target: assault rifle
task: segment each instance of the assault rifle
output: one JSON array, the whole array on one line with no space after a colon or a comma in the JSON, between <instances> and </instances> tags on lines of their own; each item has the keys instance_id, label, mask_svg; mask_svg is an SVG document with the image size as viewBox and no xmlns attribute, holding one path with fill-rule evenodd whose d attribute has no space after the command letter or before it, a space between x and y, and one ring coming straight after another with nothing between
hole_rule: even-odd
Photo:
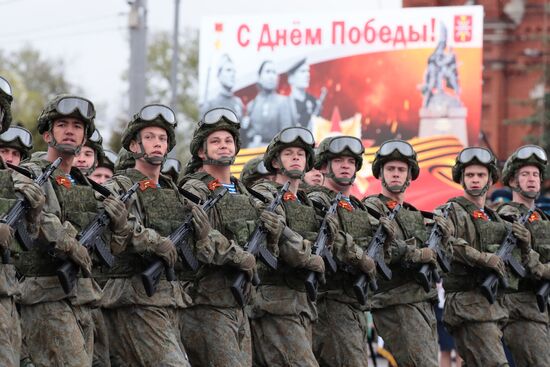
<instances>
[{"instance_id":1,"label":"assault rifle","mask_svg":"<svg viewBox=\"0 0 550 367\"><path fill-rule=\"evenodd\" d=\"M391 280L392 276L392 271L385 263L384 258L383 247L387 236L381 224L379 226L367 248L367 255L375 261L378 273L379 273L387 280ZM378 289L376 278L368 279L367 275L363 273L358 277L353 286L356 297L360 304L365 305L367 300L367 291L368 293L367 284L374 292ZM397 204L388 216L389 220L393 220L401 208L401 204Z\"/></svg>"},{"instance_id":2,"label":"assault rifle","mask_svg":"<svg viewBox=\"0 0 550 367\"><path fill-rule=\"evenodd\" d=\"M111 268L115 262L115 258L109 250L107 246L101 238L101 237L111 220L105 209L101 209L93 219L76 237L80 244L85 247L90 254L96 253L104 266ZM63 289L66 294L70 293L76 284L79 266L70 260L66 260L57 270L56 273ZM130 189L118 198L125 204L129 199L138 189L140 183L135 183Z\"/></svg>"},{"instance_id":3,"label":"assault rifle","mask_svg":"<svg viewBox=\"0 0 550 367\"><path fill-rule=\"evenodd\" d=\"M438 263L445 274L450 271L451 265L441 247L442 234L441 229L436 222L433 227L428 239L426 242L424 247L431 248L436 254ZM426 292L429 292L434 282L436 283L440 281L440 276L435 266L431 264L424 264L420 269L416 275L416 279ZM451 205L449 202L442 210L442 216L447 219L449 210Z\"/></svg>"},{"instance_id":4,"label":"assault rifle","mask_svg":"<svg viewBox=\"0 0 550 367\"><path fill-rule=\"evenodd\" d=\"M187 267L195 272L198 268L199 264L188 241L190 236L194 231L192 221L193 215L190 213L181 225L167 237L174 243L179 256ZM155 259L146 270L141 273L141 278L147 295L151 297L155 292L163 270L165 268L166 278L169 281L176 281L176 276L173 268L169 267L160 259ZM206 213L228 192L227 188L222 188L217 194L213 195L200 206Z\"/></svg>"},{"instance_id":5,"label":"assault rifle","mask_svg":"<svg viewBox=\"0 0 550 367\"><path fill-rule=\"evenodd\" d=\"M33 245L33 243L28 236L23 220L25 214L30 207L27 199L23 197L19 197L10 209L0 220L0 222L8 225L15 230L20 240L22 247L27 251L31 249ZM41 187L59 166L63 159L60 157L51 163L43 173L34 180L34 183ZM11 168L24 175L32 178L32 174L22 168L8 164L7 165ZM10 259L10 252L9 248L3 251L2 258L2 264L8 264Z\"/></svg>"},{"instance_id":6,"label":"assault rifle","mask_svg":"<svg viewBox=\"0 0 550 367\"><path fill-rule=\"evenodd\" d=\"M268 266L272 269L277 269L278 262L276 257L272 254L269 251L263 244L267 234L267 230L261 221L251 235L248 241L244 246L244 250L258 257ZM248 281L246 273L240 271L233 281L230 289L235 299L240 306L244 308L245 302L245 288ZM273 200L265 210L270 212L274 212L277 206L281 205L284 195L289 191L290 181L287 181ZM252 284L256 286L260 284L260 280L255 272L253 279L251 279ZM254 196L259 194L250 189Z\"/></svg>"},{"instance_id":7,"label":"assault rifle","mask_svg":"<svg viewBox=\"0 0 550 367\"><path fill-rule=\"evenodd\" d=\"M548 280L544 282L538 290L536 294L536 298L538 307L540 312L545 312L547 308L548 303L548 299L550 295L550 280L549 282Z\"/></svg>"},{"instance_id":8,"label":"assault rifle","mask_svg":"<svg viewBox=\"0 0 550 367\"><path fill-rule=\"evenodd\" d=\"M323 219L318 235L314 244L313 243L312 251L315 255L322 256L330 271L334 273L337 271L337 265L332 256L331 250L327 246L329 235L328 225L327 220L328 216L334 214L342 197L342 193L340 191L333 200ZM313 302L317 299L317 294L319 278L319 274L311 270L306 277L305 283L308 299Z\"/></svg>"},{"instance_id":9,"label":"assault rifle","mask_svg":"<svg viewBox=\"0 0 550 367\"><path fill-rule=\"evenodd\" d=\"M495 254L501 258L505 265L509 265L517 276L523 279L526 275L526 270L512 255L512 251L517 247L517 239L510 228L507 232L505 237ZM495 272L486 277L481 286L481 292L492 305L497 297L499 282L500 281L505 288L508 287L508 282L506 278L500 278ZM534 209L532 209L519 219L519 223L523 225L526 223L534 211Z\"/></svg>"}]
</instances>

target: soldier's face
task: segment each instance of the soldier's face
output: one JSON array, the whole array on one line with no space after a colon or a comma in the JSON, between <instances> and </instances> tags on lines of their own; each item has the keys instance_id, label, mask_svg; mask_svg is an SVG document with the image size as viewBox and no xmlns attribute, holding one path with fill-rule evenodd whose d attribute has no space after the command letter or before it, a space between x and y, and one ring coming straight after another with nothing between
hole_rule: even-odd
<instances>
[{"instance_id":1,"label":"soldier's face","mask_svg":"<svg viewBox=\"0 0 550 367\"><path fill-rule=\"evenodd\" d=\"M304 64L298 68L290 78L289 76L289 83L293 86L297 88L301 88L305 89L309 87L310 81L310 66L306 64Z\"/></svg>"},{"instance_id":2,"label":"soldier's face","mask_svg":"<svg viewBox=\"0 0 550 367\"><path fill-rule=\"evenodd\" d=\"M165 129L161 128L157 126L150 126L144 128L139 132L142 144L146 155L150 157L162 157L167 154L168 144L168 135ZM139 153L141 149L138 143L133 139L130 145L130 150L135 153Z\"/></svg>"},{"instance_id":3,"label":"soldier's face","mask_svg":"<svg viewBox=\"0 0 550 367\"><path fill-rule=\"evenodd\" d=\"M19 150L13 148L7 147L3 147L1 148L0 149L0 156L4 162L17 166L20 164L21 160L21 154Z\"/></svg>"},{"instance_id":4,"label":"soldier's face","mask_svg":"<svg viewBox=\"0 0 550 367\"><path fill-rule=\"evenodd\" d=\"M312 185L322 185L324 177L322 173L318 170L314 168L304 174L304 180L307 184Z\"/></svg>"},{"instance_id":5,"label":"soldier's face","mask_svg":"<svg viewBox=\"0 0 550 367\"><path fill-rule=\"evenodd\" d=\"M260 86L264 89L271 91L276 89L278 82L278 76L277 72L273 63L269 62L264 65L264 66L259 76L259 80L258 82Z\"/></svg>"},{"instance_id":6,"label":"soldier's face","mask_svg":"<svg viewBox=\"0 0 550 367\"><path fill-rule=\"evenodd\" d=\"M234 66L232 62L227 62L222 66L218 75L218 78L221 84L225 87L229 89L232 89L235 83L235 76L236 74Z\"/></svg>"},{"instance_id":7,"label":"soldier's face","mask_svg":"<svg viewBox=\"0 0 550 367\"><path fill-rule=\"evenodd\" d=\"M229 132L224 130L220 130L212 133L207 137L206 142L206 146L207 154L202 147L199 151L199 157L202 159L206 159L208 154L208 158L215 159L219 159L225 157L234 157L236 149L234 140L233 135Z\"/></svg>"},{"instance_id":8,"label":"soldier's face","mask_svg":"<svg viewBox=\"0 0 550 367\"><path fill-rule=\"evenodd\" d=\"M97 167L89 177L91 179L100 184L102 184L109 180L113 176L113 172L108 168L104 167Z\"/></svg>"},{"instance_id":9,"label":"soldier's face","mask_svg":"<svg viewBox=\"0 0 550 367\"><path fill-rule=\"evenodd\" d=\"M383 176L385 181L388 186L393 187L401 186L405 184L407 179L408 173L409 168L407 163L400 161L390 161L384 164L383 169Z\"/></svg>"},{"instance_id":10,"label":"soldier's face","mask_svg":"<svg viewBox=\"0 0 550 367\"><path fill-rule=\"evenodd\" d=\"M52 125L52 130L53 138L48 130L43 136L46 143L50 143L54 137L58 144L61 144L76 147L84 143L85 141L85 126L83 122L77 119L70 117L63 117L54 121Z\"/></svg>"},{"instance_id":11,"label":"soldier's face","mask_svg":"<svg viewBox=\"0 0 550 367\"><path fill-rule=\"evenodd\" d=\"M480 165L470 165L465 168L463 174L463 184L467 190L482 190L489 181L489 171L487 167Z\"/></svg>"},{"instance_id":12,"label":"soldier's face","mask_svg":"<svg viewBox=\"0 0 550 367\"><path fill-rule=\"evenodd\" d=\"M539 169L535 166L524 166L519 169L516 174L514 178L510 182L511 187L518 187L522 190L526 192L539 192L541 188L541 182L540 173Z\"/></svg>"},{"instance_id":13,"label":"soldier's face","mask_svg":"<svg viewBox=\"0 0 550 367\"><path fill-rule=\"evenodd\" d=\"M329 163L331 165L332 171L337 178L352 178L355 174L356 170L355 163L355 158L347 156L340 156L332 159ZM327 168L326 170L325 174L329 172Z\"/></svg>"},{"instance_id":14,"label":"soldier's face","mask_svg":"<svg viewBox=\"0 0 550 367\"><path fill-rule=\"evenodd\" d=\"M284 149L280 153L280 160L283 166L287 170L297 170L304 171L306 166L306 153L303 148L295 147L289 147ZM279 169L279 162L274 162L274 167Z\"/></svg>"},{"instance_id":15,"label":"soldier's face","mask_svg":"<svg viewBox=\"0 0 550 367\"><path fill-rule=\"evenodd\" d=\"M78 155L76 155L74 160L73 161L73 166L78 168L81 169L88 169L92 167L95 161L95 151L91 148L87 146L83 146Z\"/></svg>"}]
</instances>

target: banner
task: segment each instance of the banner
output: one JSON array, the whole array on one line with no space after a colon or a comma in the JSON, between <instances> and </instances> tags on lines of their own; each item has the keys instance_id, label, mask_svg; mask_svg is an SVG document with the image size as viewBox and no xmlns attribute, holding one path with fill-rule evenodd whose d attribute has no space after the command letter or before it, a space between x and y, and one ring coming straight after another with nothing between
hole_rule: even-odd
<instances>
[{"instance_id":1,"label":"banner","mask_svg":"<svg viewBox=\"0 0 550 367\"><path fill-rule=\"evenodd\" d=\"M287 126L304 126L313 132L317 143L327 136L345 134L361 138L366 148L365 163L353 188L354 194L360 197L380 191L380 183L372 177L370 163L377 148L384 141L393 138L408 139L418 151L421 168L420 178L408 189L406 199L422 209L432 209L451 196L460 194L460 186L451 181L450 168L461 147L478 144L481 107L483 10L481 6L455 7L412 8L377 10L363 13L270 15L216 16L203 19L200 40L199 87L201 112L220 106L232 108L242 120L241 136L243 146L232 172L237 175L247 160L265 151L265 147L277 132Z\"/></svg>"}]
</instances>

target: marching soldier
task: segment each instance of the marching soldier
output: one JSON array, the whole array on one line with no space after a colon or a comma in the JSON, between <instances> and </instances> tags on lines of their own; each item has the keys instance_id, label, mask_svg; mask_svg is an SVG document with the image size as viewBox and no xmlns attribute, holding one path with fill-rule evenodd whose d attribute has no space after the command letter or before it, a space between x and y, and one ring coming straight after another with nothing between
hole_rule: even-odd
<instances>
[{"instance_id":1,"label":"marching soldier","mask_svg":"<svg viewBox=\"0 0 550 367\"><path fill-rule=\"evenodd\" d=\"M38 118L38 129L48 146L45 159L35 158L21 165L39 176L56 158L63 158L62 162L42 188L46 197L37 244L29 251L23 252L16 262L17 268L24 278L21 285L22 293L20 298L23 334L30 357L36 366L49 366L54 365L77 366L92 365L93 333L91 309L101 297L101 289L90 276L92 271L92 260L86 248L79 243L75 236L91 221L100 208L91 184L79 170L71 167L75 156L93 132L95 113L93 104L84 98L68 95L59 95L47 104ZM113 243L127 235L127 212L121 201L110 196L103 201L103 206L111 219L110 229L113 233ZM75 287L67 295L63 290L55 271L67 258L81 268Z\"/></svg>"},{"instance_id":2,"label":"marching soldier","mask_svg":"<svg viewBox=\"0 0 550 367\"><path fill-rule=\"evenodd\" d=\"M410 144L402 140L388 140L381 145L375 156L372 168L374 176L382 182L382 193L364 198L364 204L379 213L381 222L387 233L385 254L389 261L389 268L393 271L391 280L380 280L378 291L372 296L371 303L373 319L378 332L399 365L408 366L438 366L438 354L436 320L432 304L438 297L434 286L428 293L415 281L414 277L420 266L424 264L436 265L436 254L432 249L422 246L429 236L422 213L404 200L405 193L411 181L418 177L419 171L416 152ZM435 218L443 232L442 245L446 246L451 234L450 224L440 216ZM403 205L392 222L383 217L389 214L398 204Z\"/></svg>"},{"instance_id":3,"label":"marching soldier","mask_svg":"<svg viewBox=\"0 0 550 367\"><path fill-rule=\"evenodd\" d=\"M504 298L509 317L503 330L505 343L511 350L516 366L550 366L550 340L548 311L539 312L535 295L541 285L541 280L550 281L550 218L537 208L526 224L531 234L532 241L531 245L536 254L528 253L526 260L530 273L527 278L520 280L517 291L505 293ZM505 164L503 171L503 183L512 188L512 202L502 204L496 211L505 219L517 220L535 206L535 200L539 195L547 163L547 155L543 148L533 145L528 145L520 148L509 157ZM540 261L535 260L540 255Z\"/></svg>"},{"instance_id":4,"label":"marching soldier","mask_svg":"<svg viewBox=\"0 0 550 367\"><path fill-rule=\"evenodd\" d=\"M509 290L517 289L518 280L505 266L501 258L495 253L504 239L507 231L507 226L498 214L486 206L486 196L489 189L499 178L496 158L488 149L476 147L462 149L458 155L452 170L453 181L462 185L465 194L448 200L452 205L449 211L449 217L454 224L455 232L453 246L453 259L450 272L445 275L444 282L446 296L444 308L443 321L455 341L458 352L467 366L509 366L501 341L502 335L501 326L508 317L508 311L504 305L503 292L499 292L493 304L488 301L481 292L481 284L489 274L497 274L501 279L505 277L509 278ZM518 245L523 253L528 254L530 247L530 233L521 225L514 223L512 229L518 240ZM516 250L513 256L520 256Z\"/></svg>"},{"instance_id":5,"label":"marching soldier","mask_svg":"<svg viewBox=\"0 0 550 367\"><path fill-rule=\"evenodd\" d=\"M319 256L312 253L312 244L317 236L319 225L312 203L304 192L297 190L305 172L313 166L314 155L313 151L314 139L310 131L300 127L284 129L274 137L267 148L264 158L265 168L274 175L274 179L261 181L252 188L271 201L286 182L290 181L289 191L284 195L282 206L277 208L276 214L265 211L259 216L270 233L267 240L268 247L272 253L278 256L278 265L276 270L270 269L260 262L258 266L258 271L261 282L254 297L250 312L254 352L254 363L258 366L280 366L285 365L318 366L312 348L312 324L317 318L317 310L314 303L308 299L304 284L307 274L311 271L318 273L322 281L325 269L323 259ZM332 216L329 221L330 247L337 233L337 222Z\"/></svg>"},{"instance_id":6,"label":"marching soldier","mask_svg":"<svg viewBox=\"0 0 550 367\"><path fill-rule=\"evenodd\" d=\"M327 274L327 282L318 297L317 304L319 319L313 326L313 342L315 354L321 366L342 366L368 367L367 321L364 313L367 309L367 305L361 305L356 299L352 286L358 274L363 273L372 278L376 276L375 262L366 254L366 248L373 233L373 227L379 223L369 215L366 208L359 199L351 195L351 189L356 173L362 167L364 148L362 142L357 138L349 136L328 137L319 144L314 167L325 176L323 186L313 186L308 195L312 201L320 203L324 207L328 209L339 191L344 195L338 204L337 213L340 228L346 236L344 241L335 242L333 252L339 264L349 266L360 271L347 272L339 267L336 274Z\"/></svg>"}]
</instances>

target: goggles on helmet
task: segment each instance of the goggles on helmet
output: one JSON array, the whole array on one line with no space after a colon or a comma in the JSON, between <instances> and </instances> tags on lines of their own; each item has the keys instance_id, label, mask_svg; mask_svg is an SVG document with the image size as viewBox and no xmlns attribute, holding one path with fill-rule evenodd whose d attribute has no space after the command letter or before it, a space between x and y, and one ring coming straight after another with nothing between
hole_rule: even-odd
<instances>
[{"instance_id":1,"label":"goggles on helmet","mask_svg":"<svg viewBox=\"0 0 550 367\"><path fill-rule=\"evenodd\" d=\"M334 154L338 154L342 152L347 149L351 151L353 154L360 155L364 154L364 148L362 142L357 138L353 137L349 137L337 137L332 139L328 147L329 152Z\"/></svg>"},{"instance_id":2,"label":"goggles on helmet","mask_svg":"<svg viewBox=\"0 0 550 367\"><path fill-rule=\"evenodd\" d=\"M161 170L162 173L166 173L170 171L170 170L174 170L178 175L181 171L181 164L179 160L172 158L167 158L164 163Z\"/></svg>"},{"instance_id":3,"label":"goggles on helmet","mask_svg":"<svg viewBox=\"0 0 550 367\"><path fill-rule=\"evenodd\" d=\"M199 127L203 125L210 125L217 124L223 118L229 122L240 126L240 122L236 115L232 110L225 108L217 108L210 110L204 114L203 118L198 123Z\"/></svg>"},{"instance_id":4,"label":"goggles on helmet","mask_svg":"<svg viewBox=\"0 0 550 367\"><path fill-rule=\"evenodd\" d=\"M461 151L458 157L458 162L464 164L470 163L473 159L477 159L480 163L485 164L490 164L493 160L493 155L488 149L477 147L473 147L471 148L467 148Z\"/></svg>"},{"instance_id":5,"label":"goggles on helmet","mask_svg":"<svg viewBox=\"0 0 550 367\"><path fill-rule=\"evenodd\" d=\"M310 145L313 147L315 143L314 138L311 132L307 129L300 127L291 127L285 129L281 131L278 137L278 141L286 144L294 142L298 139L302 140L305 144Z\"/></svg>"},{"instance_id":6,"label":"goggles on helmet","mask_svg":"<svg viewBox=\"0 0 550 367\"><path fill-rule=\"evenodd\" d=\"M91 137L88 140L94 143L98 143L100 142L102 138L97 129L95 129Z\"/></svg>"},{"instance_id":7,"label":"goggles on helmet","mask_svg":"<svg viewBox=\"0 0 550 367\"><path fill-rule=\"evenodd\" d=\"M547 162L547 155L544 149L538 146L534 145L527 145L518 149L516 155L518 159L520 159L524 160L529 158L533 155L535 155L538 159L546 164Z\"/></svg>"},{"instance_id":8,"label":"goggles on helmet","mask_svg":"<svg viewBox=\"0 0 550 367\"><path fill-rule=\"evenodd\" d=\"M6 143L14 141L18 139L22 145L29 149L32 149L32 137L31 133L27 130L18 126L14 126L9 128L9 129L0 135L0 142L6 142Z\"/></svg>"},{"instance_id":9,"label":"goggles on helmet","mask_svg":"<svg viewBox=\"0 0 550 367\"><path fill-rule=\"evenodd\" d=\"M139 119L146 121L150 121L155 120L159 115L169 124L175 126L177 123L175 114L173 110L168 107L164 105L158 104L152 104L143 107L139 113Z\"/></svg>"},{"instance_id":10,"label":"goggles on helmet","mask_svg":"<svg viewBox=\"0 0 550 367\"><path fill-rule=\"evenodd\" d=\"M256 166L255 171L259 174L264 175L268 175L269 173L264 164L263 160L261 160Z\"/></svg>"},{"instance_id":11,"label":"goggles on helmet","mask_svg":"<svg viewBox=\"0 0 550 367\"><path fill-rule=\"evenodd\" d=\"M116 162L118 157L113 151L109 150L105 149L107 150L104 150L104 155L106 159L107 160L113 165L115 165Z\"/></svg>"},{"instance_id":12,"label":"goggles on helmet","mask_svg":"<svg viewBox=\"0 0 550 367\"><path fill-rule=\"evenodd\" d=\"M12 90L11 86L7 80L0 76L0 90L1 90L6 94L10 96L12 96Z\"/></svg>"},{"instance_id":13,"label":"goggles on helmet","mask_svg":"<svg viewBox=\"0 0 550 367\"><path fill-rule=\"evenodd\" d=\"M389 156L395 152L396 150L399 151L402 156L409 157L413 157L415 154L413 147L408 143L404 141L395 140L391 140L383 143L380 147L378 153L381 156Z\"/></svg>"},{"instance_id":14,"label":"goggles on helmet","mask_svg":"<svg viewBox=\"0 0 550 367\"><path fill-rule=\"evenodd\" d=\"M64 97L57 102L56 107L56 111L63 115L71 115L77 108L81 116L87 119L91 119L95 117L95 110L92 103L85 99L78 97Z\"/></svg>"}]
</instances>

